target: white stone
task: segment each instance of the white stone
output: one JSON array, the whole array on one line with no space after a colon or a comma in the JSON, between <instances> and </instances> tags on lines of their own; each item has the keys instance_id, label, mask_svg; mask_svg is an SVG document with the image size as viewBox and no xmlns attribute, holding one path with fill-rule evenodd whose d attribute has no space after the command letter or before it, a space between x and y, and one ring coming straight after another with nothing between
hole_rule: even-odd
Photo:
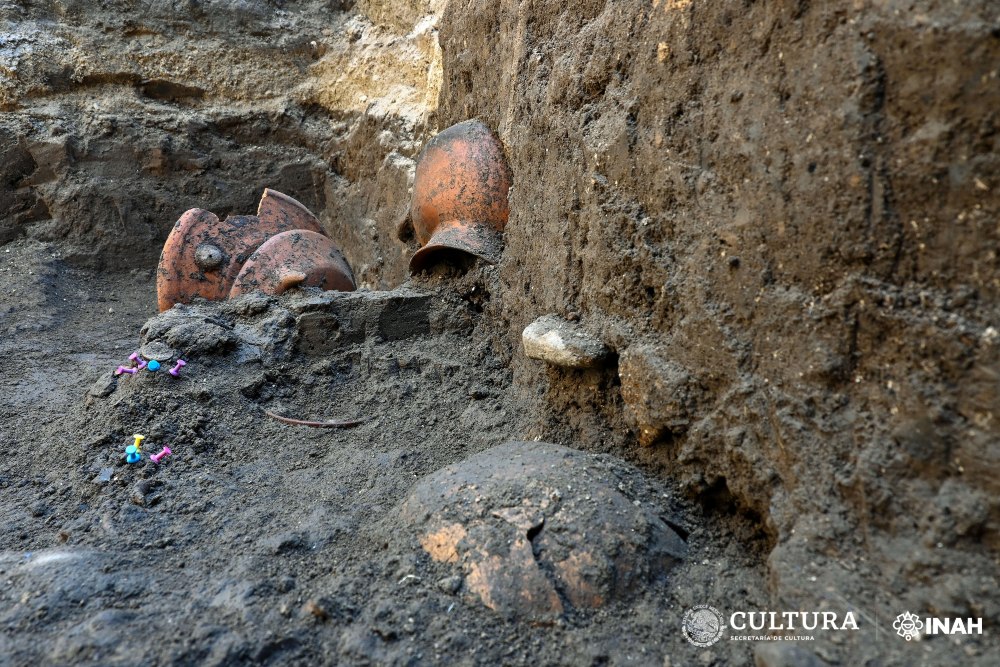
<instances>
[{"instance_id":1,"label":"white stone","mask_svg":"<svg viewBox=\"0 0 1000 667\"><path fill-rule=\"evenodd\" d=\"M580 326L553 315L548 315L538 318L523 330L522 340L526 356L557 366L572 368L588 368L600 365L608 355L608 350L604 343L583 330Z\"/></svg>"}]
</instances>

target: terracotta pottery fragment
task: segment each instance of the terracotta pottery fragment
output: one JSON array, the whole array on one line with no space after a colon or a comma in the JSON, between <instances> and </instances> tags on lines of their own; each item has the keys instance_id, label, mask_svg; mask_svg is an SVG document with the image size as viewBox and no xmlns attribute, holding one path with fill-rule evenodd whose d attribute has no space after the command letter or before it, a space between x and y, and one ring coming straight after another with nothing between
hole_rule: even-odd
<instances>
[{"instance_id":1,"label":"terracotta pottery fragment","mask_svg":"<svg viewBox=\"0 0 1000 667\"><path fill-rule=\"evenodd\" d=\"M266 240L282 232L301 229L318 234L322 231L315 216L299 202L289 196L266 188L256 216L231 216L222 221L212 212L200 209L190 209L181 216L172 229L162 251L157 273L158 308L163 312L177 303L190 303L196 296L213 301L227 298L244 263Z\"/></svg>"},{"instance_id":2,"label":"terracotta pottery fragment","mask_svg":"<svg viewBox=\"0 0 1000 667\"><path fill-rule=\"evenodd\" d=\"M327 236L311 231L295 230L277 234L266 241L249 257L235 280L229 296L232 298L248 292L259 291L277 296L294 286L312 286L327 290L352 291L356 288L352 272L342 253Z\"/></svg>"}]
</instances>

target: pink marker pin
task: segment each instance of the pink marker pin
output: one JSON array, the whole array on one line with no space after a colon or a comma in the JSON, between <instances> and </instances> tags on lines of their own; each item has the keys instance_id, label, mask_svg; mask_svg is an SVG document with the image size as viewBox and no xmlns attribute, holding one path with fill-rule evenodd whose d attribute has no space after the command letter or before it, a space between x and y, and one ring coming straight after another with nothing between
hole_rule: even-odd
<instances>
[{"instance_id":1,"label":"pink marker pin","mask_svg":"<svg viewBox=\"0 0 1000 667\"><path fill-rule=\"evenodd\" d=\"M149 457L153 462L158 464L161 459L172 454L172 452L168 446L164 446L162 451L160 453L151 455Z\"/></svg>"},{"instance_id":2,"label":"pink marker pin","mask_svg":"<svg viewBox=\"0 0 1000 667\"><path fill-rule=\"evenodd\" d=\"M174 368L168 371L169 374L175 377L179 377L179 370L183 367L187 365L185 361L181 359L178 359Z\"/></svg>"},{"instance_id":3,"label":"pink marker pin","mask_svg":"<svg viewBox=\"0 0 1000 667\"><path fill-rule=\"evenodd\" d=\"M119 366L114 373L114 375L118 376L124 373L133 374L133 375L138 372L138 368L127 368L123 366Z\"/></svg>"},{"instance_id":4,"label":"pink marker pin","mask_svg":"<svg viewBox=\"0 0 1000 667\"><path fill-rule=\"evenodd\" d=\"M138 352L134 352L129 358L130 361L137 365L137 368L141 370L146 367L147 363L143 358L141 358Z\"/></svg>"}]
</instances>

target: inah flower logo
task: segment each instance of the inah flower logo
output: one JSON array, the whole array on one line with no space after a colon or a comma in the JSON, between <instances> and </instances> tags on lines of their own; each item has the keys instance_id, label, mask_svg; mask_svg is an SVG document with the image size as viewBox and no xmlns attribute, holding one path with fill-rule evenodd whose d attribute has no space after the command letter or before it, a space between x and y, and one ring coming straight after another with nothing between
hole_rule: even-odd
<instances>
[{"instance_id":1,"label":"inah flower logo","mask_svg":"<svg viewBox=\"0 0 1000 667\"><path fill-rule=\"evenodd\" d=\"M897 630L897 634L903 637L908 641L918 637L923 628L924 624L917 616L907 611L896 617L893 627Z\"/></svg>"}]
</instances>

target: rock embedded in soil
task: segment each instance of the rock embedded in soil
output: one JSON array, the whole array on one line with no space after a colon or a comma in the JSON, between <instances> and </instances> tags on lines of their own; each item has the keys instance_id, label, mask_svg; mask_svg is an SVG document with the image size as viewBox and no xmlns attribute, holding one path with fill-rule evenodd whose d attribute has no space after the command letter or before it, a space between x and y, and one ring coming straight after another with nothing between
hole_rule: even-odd
<instances>
[{"instance_id":1,"label":"rock embedded in soil","mask_svg":"<svg viewBox=\"0 0 1000 667\"><path fill-rule=\"evenodd\" d=\"M457 575L451 575L441 579L437 582L437 586L442 592L453 595L457 593L461 588L463 581L462 577Z\"/></svg>"},{"instance_id":2,"label":"rock embedded in soil","mask_svg":"<svg viewBox=\"0 0 1000 667\"><path fill-rule=\"evenodd\" d=\"M545 622L559 618L567 607L592 608L628 598L684 558L687 545L660 517L655 507L632 501L617 489L620 471L615 472L600 458L555 444L536 442L508 442L444 468L421 480L404 503L400 514L405 524L415 526L417 541L433 560L456 566L463 572L465 590L488 607L509 617Z\"/></svg>"},{"instance_id":3,"label":"rock embedded in soil","mask_svg":"<svg viewBox=\"0 0 1000 667\"><path fill-rule=\"evenodd\" d=\"M118 382L117 378L112 370L108 370L99 377L91 386L88 391L89 396L95 398L105 398L111 395L116 389Z\"/></svg>"},{"instance_id":4,"label":"rock embedded in soil","mask_svg":"<svg viewBox=\"0 0 1000 667\"><path fill-rule=\"evenodd\" d=\"M621 382L621 394L626 406L626 418L637 432L641 445L648 446L665 437L684 433L689 426L693 407L698 395L697 384L685 368L675 361L665 358L652 346L641 345L628 348L622 353L619 362L619 374Z\"/></svg>"},{"instance_id":5,"label":"rock embedded in soil","mask_svg":"<svg viewBox=\"0 0 1000 667\"><path fill-rule=\"evenodd\" d=\"M180 324L170 329L166 336L166 340L171 346L184 349L187 355L216 353L226 350L235 343L236 338L229 329L212 322L204 321L196 321Z\"/></svg>"},{"instance_id":6,"label":"rock embedded in soil","mask_svg":"<svg viewBox=\"0 0 1000 667\"><path fill-rule=\"evenodd\" d=\"M91 481L95 484L102 485L109 483L113 475L114 469L110 467L105 467L100 470L99 474Z\"/></svg>"},{"instance_id":7,"label":"rock embedded in soil","mask_svg":"<svg viewBox=\"0 0 1000 667\"><path fill-rule=\"evenodd\" d=\"M608 350L602 341L589 334L580 326L553 315L545 315L537 319L525 328L522 334L522 340L526 356L557 366L571 368L589 368L598 366L608 358Z\"/></svg>"},{"instance_id":8,"label":"rock embedded in soil","mask_svg":"<svg viewBox=\"0 0 1000 667\"><path fill-rule=\"evenodd\" d=\"M171 360L179 354L177 350L173 348L161 341L152 341L143 345L140 349L140 355L147 360L154 360L160 362L165 362Z\"/></svg>"}]
</instances>

